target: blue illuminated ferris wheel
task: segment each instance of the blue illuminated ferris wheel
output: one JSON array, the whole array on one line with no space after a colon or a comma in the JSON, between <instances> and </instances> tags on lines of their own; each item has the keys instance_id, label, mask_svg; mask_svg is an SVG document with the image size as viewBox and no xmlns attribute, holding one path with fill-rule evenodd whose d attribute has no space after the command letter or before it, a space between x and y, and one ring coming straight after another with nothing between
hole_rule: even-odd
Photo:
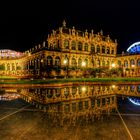
<instances>
[{"instance_id":1,"label":"blue illuminated ferris wheel","mask_svg":"<svg viewBox=\"0 0 140 140\"><path fill-rule=\"evenodd\" d=\"M128 53L131 54L140 54L140 42L136 42L132 44L127 50ZM133 98L128 98L129 101L134 104L140 106L140 99L135 97L134 98L132 97Z\"/></svg>"},{"instance_id":2,"label":"blue illuminated ferris wheel","mask_svg":"<svg viewBox=\"0 0 140 140\"><path fill-rule=\"evenodd\" d=\"M128 53L133 54L137 54L135 53L140 54L140 42L135 42L137 43L133 43L127 50Z\"/></svg>"}]
</instances>

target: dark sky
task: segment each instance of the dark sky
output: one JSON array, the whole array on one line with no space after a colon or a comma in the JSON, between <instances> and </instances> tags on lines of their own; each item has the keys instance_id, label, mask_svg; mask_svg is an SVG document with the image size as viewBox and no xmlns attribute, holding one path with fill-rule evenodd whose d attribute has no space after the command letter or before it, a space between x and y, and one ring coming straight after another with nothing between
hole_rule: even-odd
<instances>
[{"instance_id":1,"label":"dark sky","mask_svg":"<svg viewBox=\"0 0 140 140\"><path fill-rule=\"evenodd\" d=\"M88 28L89 32L92 28L96 34L98 32L102 29L105 35L109 34L113 40L118 39L118 52L125 51L133 43L140 40L140 2L133 0L134 1L125 0L127 1L120 0L122 1L116 0L67 0L63 1L59 0L55 1L51 0L51 1L48 0L44 3L35 3L28 4L24 3L16 4L16 6L11 6L10 3L4 7L0 15L0 48L3 49L7 48L19 51L25 51L30 48L37 44L42 42L43 40L47 38L48 33L50 33L52 29L55 29L62 25L63 18L67 23L67 27L75 26L76 29L80 29L84 31Z\"/></svg>"}]
</instances>

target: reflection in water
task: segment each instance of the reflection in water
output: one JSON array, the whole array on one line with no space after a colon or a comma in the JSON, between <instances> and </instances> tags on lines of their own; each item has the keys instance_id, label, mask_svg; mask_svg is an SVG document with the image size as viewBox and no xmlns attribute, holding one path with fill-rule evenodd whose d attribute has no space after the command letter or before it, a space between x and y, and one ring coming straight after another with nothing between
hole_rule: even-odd
<instances>
[{"instance_id":1,"label":"reflection in water","mask_svg":"<svg viewBox=\"0 0 140 140\"><path fill-rule=\"evenodd\" d=\"M134 104L140 106L140 99L135 97L130 97L132 98L128 97L129 101Z\"/></svg>"},{"instance_id":2,"label":"reflection in water","mask_svg":"<svg viewBox=\"0 0 140 140\"><path fill-rule=\"evenodd\" d=\"M140 97L140 85L92 85L80 86L74 85L76 86L64 86L36 88L32 87L31 88L27 88L9 89L1 90L0 99L3 100L10 100L18 98L22 98L26 101L48 114L48 118L55 124L63 126L65 122L71 124L69 125L74 125L78 122L80 118L84 119L87 124L89 121L93 122L96 118L96 120L100 120L104 118L104 116L109 116L111 113L116 111L117 107L117 96L121 96L122 97L127 96L132 97L128 99L134 104L132 96L133 97Z\"/></svg>"},{"instance_id":3,"label":"reflection in water","mask_svg":"<svg viewBox=\"0 0 140 140\"><path fill-rule=\"evenodd\" d=\"M4 100L9 101L20 98L20 94L16 93L17 91L17 89L1 89L0 92L0 100L6 101Z\"/></svg>"},{"instance_id":4,"label":"reflection in water","mask_svg":"<svg viewBox=\"0 0 140 140\"><path fill-rule=\"evenodd\" d=\"M120 118L121 115L127 125L132 121L132 114L135 109L131 106L124 108L126 107L122 107L129 104L122 104L128 102L127 97L134 99L140 97L140 91L139 85L92 85L76 85L68 86L68 85L48 87L39 87L17 88L4 88L0 90L0 97L6 97L10 99L21 98L30 104L28 104L21 100L8 101L6 102L0 101L1 109L0 120L1 118L0 125L1 131L0 135L4 140L7 135L7 139L13 138L14 139L28 139L26 140L35 139L45 139L54 140L67 139L80 140L85 139L89 140L93 139L102 140L108 140L129 139L129 135ZM134 115L136 122L131 124L137 125L136 128L140 127L139 126L139 112ZM127 114L125 114L126 109L132 111ZM133 126L130 133L134 130ZM120 116L118 112L120 112ZM37 109L33 108L36 107ZM127 127L130 128L130 126Z\"/></svg>"}]
</instances>

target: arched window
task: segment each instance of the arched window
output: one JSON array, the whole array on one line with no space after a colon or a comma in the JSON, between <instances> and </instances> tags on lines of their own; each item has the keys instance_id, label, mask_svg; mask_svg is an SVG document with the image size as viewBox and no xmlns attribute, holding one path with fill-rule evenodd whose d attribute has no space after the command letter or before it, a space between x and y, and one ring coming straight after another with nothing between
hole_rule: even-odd
<instances>
[{"instance_id":1,"label":"arched window","mask_svg":"<svg viewBox=\"0 0 140 140\"><path fill-rule=\"evenodd\" d=\"M69 88L65 88L64 90L64 94L67 98L69 94Z\"/></svg>"},{"instance_id":2,"label":"arched window","mask_svg":"<svg viewBox=\"0 0 140 140\"><path fill-rule=\"evenodd\" d=\"M80 57L78 60L78 66L81 67L82 63L82 59Z\"/></svg>"},{"instance_id":3,"label":"arched window","mask_svg":"<svg viewBox=\"0 0 140 140\"><path fill-rule=\"evenodd\" d=\"M138 67L140 67L140 59L138 59L137 64Z\"/></svg>"},{"instance_id":4,"label":"arched window","mask_svg":"<svg viewBox=\"0 0 140 140\"><path fill-rule=\"evenodd\" d=\"M88 44L86 42L84 46L84 51L88 51Z\"/></svg>"},{"instance_id":5,"label":"arched window","mask_svg":"<svg viewBox=\"0 0 140 140\"><path fill-rule=\"evenodd\" d=\"M102 64L102 66L105 67L105 61L103 59Z\"/></svg>"},{"instance_id":6,"label":"arched window","mask_svg":"<svg viewBox=\"0 0 140 140\"><path fill-rule=\"evenodd\" d=\"M58 55L55 59L55 65L58 66L60 65L60 57Z\"/></svg>"},{"instance_id":7,"label":"arched window","mask_svg":"<svg viewBox=\"0 0 140 140\"><path fill-rule=\"evenodd\" d=\"M102 46L102 53L105 53L105 46Z\"/></svg>"},{"instance_id":8,"label":"arched window","mask_svg":"<svg viewBox=\"0 0 140 140\"><path fill-rule=\"evenodd\" d=\"M64 47L65 49L69 49L69 42L70 41L66 40L64 42Z\"/></svg>"},{"instance_id":9,"label":"arched window","mask_svg":"<svg viewBox=\"0 0 140 140\"><path fill-rule=\"evenodd\" d=\"M108 54L110 54L110 49L111 48L107 47L106 52Z\"/></svg>"},{"instance_id":10,"label":"arched window","mask_svg":"<svg viewBox=\"0 0 140 140\"><path fill-rule=\"evenodd\" d=\"M68 59L67 54L64 59L63 65L64 64L66 66L70 65L69 64L69 57Z\"/></svg>"},{"instance_id":11,"label":"arched window","mask_svg":"<svg viewBox=\"0 0 140 140\"><path fill-rule=\"evenodd\" d=\"M95 47L92 43L91 45L91 52L94 53L95 53Z\"/></svg>"},{"instance_id":12,"label":"arched window","mask_svg":"<svg viewBox=\"0 0 140 140\"><path fill-rule=\"evenodd\" d=\"M72 41L72 50L76 50L76 42L74 41Z\"/></svg>"},{"instance_id":13,"label":"arched window","mask_svg":"<svg viewBox=\"0 0 140 140\"><path fill-rule=\"evenodd\" d=\"M135 63L134 59L131 59L130 62L131 67L132 67L136 64Z\"/></svg>"},{"instance_id":14,"label":"arched window","mask_svg":"<svg viewBox=\"0 0 140 140\"><path fill-rule=\"evenodd\" d=\"M77 66L76 59L74 58L72 58L72 66Z\"/></svg>"},{"instance_id":15,"label":"arched window","mask_svg":"<svg viewBox=\"0 0 140 140\"><path fill-rule=\"evenodd\" d=\"M100 46L98 44L97 49L97 53L100 53Z\"/></svg>"},{"instance_id":16,"label":"arched window","mask_svg":"<svg viewBox=\"0 0 140 140\"><path fill-rule=\"evenodd\" d=\"M114 54L114 49L112 49L111 52L111 54Z\"/></svg>"},{"instance_id":17,"label":"arched window","mask_svg":"<svg viewBox=\"0 0 140 140\"><path fill-rule=\"evenodd\" d=\"M57 47L57 43L55 42L53 42L53 49L56 49Z\"/></svg>"},{"instance_id":18,"label":"arched window","mask_svg":"<svg viewBox=\"0 0 140 140\"><path fill-rule=\"evenodd\" d=\"M124 62L124 67L127 68L128 68L128 61L126 59Z\"/></svg>"},{"instance_id":19,"label":"arched window","mask_svg":"<svg viewBox=\"0 0 140 140\"><path fill-rule=\"evenodd\" d=\"M140 85L138 85L137 88L137 92L139 92L140 94Z\"/></svg>"},{"instance_id":20,"label":"arched window","mask_svg":"<svg viewBox=\"0 0 140 140\"><path fill-rule=\"evenodd\" d=\"M77 91L77 88L76 87L72 87L72 95L75 95Z\"/></svg>"},{"instance_id":21,"label":"arched window","mask_svg":"<svg viewBox=\"0 0 140 140\"><path fill-rule=\"evenodd\" d=\"M82 43L80 42L78 42L78 50L81 51L82 51Z\"/></svg>"},{"instance_id":22,"label":"arched window","mask_svg":"<svg viewBox=\"0 0 140 140\"><path fill-rule=\"evenodd\" d=\"M53 60L51 56L48 56L47 59L47 65L53 65Z\"/></svg>"},{"instance_id":23,"label":"arched window","mask_svg":"<svg viewBox=\"0 0 140 140\"><path fill-rule=\"evenodd\" d=\"M110 62L109 64L109 61L107 61L106 66L109 66Z\"/></svg>"}]
</instances>

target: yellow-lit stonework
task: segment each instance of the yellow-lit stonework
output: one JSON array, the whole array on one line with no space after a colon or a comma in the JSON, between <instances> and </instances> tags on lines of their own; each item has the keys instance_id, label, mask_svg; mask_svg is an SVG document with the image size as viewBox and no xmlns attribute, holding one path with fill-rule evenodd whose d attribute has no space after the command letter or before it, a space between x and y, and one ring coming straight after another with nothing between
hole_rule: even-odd
<instances>
[{"instance_id":1,"label":"yellow-lit stonework","mask_svg":"<svg viewBox=\"0 0 140 140\"><path fill-rule=\"evenodd\" d=\"M53 30L51 34L49 34L47 39L43 43L38 45L31 49L26 51L21 57L6 57L0 59L0 64L4 64L4 69L0 71L0 75L8 75L23 78L51 78L84 77L122 77L139 76L139 67L140 55L128 55L122 54L121 56L117 54L117 45L118 45L116 40L113 41L108 35L104 36L102 31L95 34L92 29L89 33L86 29L84 32L78 30L74 27L70 28L67 28L65 20L61 26L57 30Z\"/></svg>"}]
</instances>

